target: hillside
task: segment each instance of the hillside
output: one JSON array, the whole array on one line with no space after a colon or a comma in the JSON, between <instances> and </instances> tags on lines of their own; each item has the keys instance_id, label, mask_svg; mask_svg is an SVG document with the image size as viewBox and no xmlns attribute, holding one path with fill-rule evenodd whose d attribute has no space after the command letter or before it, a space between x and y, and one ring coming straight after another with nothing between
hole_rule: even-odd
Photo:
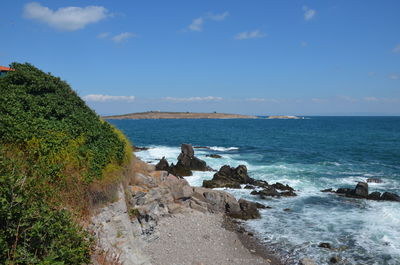
<instances>
[{"instance_id":1,"label":"hillside","mask_svg":"<svg viewBox=\"0 0 400 265\"><path fill-rule=\"evenodd\" d=\"M111 199L113 195L108 189L119 180L132 155L130 144L118 130L103 120L83 102L65 81L44 72L29 64L14 63L10 66L16 70L0 77L0 260L0 264L89 264L93 245L91 237L82 227L92 207L97 203Z\"/></svg>"},{"instance_id":2,"label":"hillside","mask_svg":"<svg viewBox=\"0 0 400 265\"><path fill-rule=\"evenodd\" d=\"M102 117L105 119L257 119L257 116L245 115L236 114L214 113L203 113L181 112L164 112L151 111L147 112L137 113Z\"/></svg>"}]
</instances>

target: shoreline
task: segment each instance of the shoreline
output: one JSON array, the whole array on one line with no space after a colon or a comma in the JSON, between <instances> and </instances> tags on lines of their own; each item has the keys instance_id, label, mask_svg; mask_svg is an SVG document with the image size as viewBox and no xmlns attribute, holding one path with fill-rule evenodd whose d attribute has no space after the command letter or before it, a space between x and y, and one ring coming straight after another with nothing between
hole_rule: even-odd
<instances>
[{"instance_id":1,"label":"shoreline","mask_svg":"<svg viewBox=\"0 0 400 265\"><path fill-rule=\"evenodd\" d=\"M129 182L120 184L115 201L98 209L97 213L92 216L90 230L96 236L98 248L107 254L106 263L97 263L94 256L94 265L117 264L148 265L152 264L161 265L212 265L216 264L249 265L261 264L270 265L283 265L278 256L267 248L255 234L247 230L244 224L241 220L230 217L221 210L225 208L225 203L233 206L237 201L228 192L190 186L185 179L180 179L163 171L157 171L154 166L135 157L132 167L133 174ZM199 194L203 199L209 196L211 200L199 201ZM192 199L186 199L185 194L189 194Z\"/></svg>"}]
</instances>

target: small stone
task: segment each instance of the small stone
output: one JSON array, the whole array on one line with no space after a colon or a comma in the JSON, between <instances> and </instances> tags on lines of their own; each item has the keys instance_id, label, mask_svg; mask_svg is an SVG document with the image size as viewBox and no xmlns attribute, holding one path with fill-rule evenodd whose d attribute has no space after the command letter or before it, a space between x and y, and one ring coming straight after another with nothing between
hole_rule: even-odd
<instances>
[{"instance_id":1,"label":"small stone","mask_svg":"<svg viewBox=\"0 0 400 265\"><path fill-rule=\"evenodd\" d=\"M330 258L330 262L333 263L337 263L341 261L339 260L341 260L339 256L334 256Z\"/></svg>"},{"instance_id":2,"label":"small stone","mask_svg":"<svg viewBox=\"0 0 400 265\"><path fill-rule=\"evenodd\" d=\"M319 244L318 247L323 248L331 249L332 248L330 244L331 243L323 242Z\"/></svg>"}]
</instances>

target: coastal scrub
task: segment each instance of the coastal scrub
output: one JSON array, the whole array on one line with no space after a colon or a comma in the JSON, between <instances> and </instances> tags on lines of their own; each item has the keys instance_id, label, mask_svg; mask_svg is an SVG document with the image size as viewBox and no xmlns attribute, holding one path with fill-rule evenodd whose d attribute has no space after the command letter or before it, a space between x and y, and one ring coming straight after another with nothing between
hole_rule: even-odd
<instances>
[{"instance_id":1,"label":"coastal scrub","mask_svg":"<svg viewBox=\"0 0 400 265\"><path fill-rule=\"evenodd\" d=\"M94 187L104 187L121 179L125 166L129 164L132 156L131 145L124 135L113 126L99 118L71 88L66 82L27 63L23 64L14 63L10 66L15 70L0 78L0 244L0 264L84 264L90 261L91 243L90 237L80 225L90 210L90 202L97 201L90 198L93 194Z\"/></svg>"}]
</instances>

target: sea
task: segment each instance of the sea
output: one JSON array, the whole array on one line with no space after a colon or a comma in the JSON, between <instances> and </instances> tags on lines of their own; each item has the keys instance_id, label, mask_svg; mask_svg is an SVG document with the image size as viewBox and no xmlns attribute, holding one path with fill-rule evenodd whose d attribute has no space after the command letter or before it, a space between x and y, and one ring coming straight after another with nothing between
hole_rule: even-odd
<instances>
[{"instance_id":1,"label":"sea","mask_svg":"<svg viewBox=\"0 0 400 265\"><path fill-rule=\"evenodd\" d=\"M342 197L335 194L321 192L321 189L346 187L354 188L358 181L364 181L368 178L380 178L383 183L369 183L369 190L382 192L387 191L400 194L400 117L307 117L298 120L268 119L237 119L219 120L215 119L147 120L110 120L108 121L123 131L136 146L148 147L148 150L135 153L144 161L155 164L164 156L170 162L177 163L181 143L189 143L195 146L209 147L206 149L195 149L195 155L217 170L224 165L233 166L246 165L250 177L273 183L278 182L289 185L296 190L298 197L261 199L250 194L251 190L245 189L227 189L237 198L241 197L262 203L273 208L261 210L262 219L246 221L246 225L255 231L257 236L282 258L285 264L298 264L298 260L305 257L311 258L318 264L330 264L329 259L333 256L339 256L342 261L338 264L400 265L400 202L375 201ZM203 181L213 177L214 172L194 172L194 175L186 178L190 185L201 186ZM334 249L324 249L317 246L322 242L330 243ZM207 157L206 154L217 154L223 157L218 159Z\"/></svg>"}]
</instances>

